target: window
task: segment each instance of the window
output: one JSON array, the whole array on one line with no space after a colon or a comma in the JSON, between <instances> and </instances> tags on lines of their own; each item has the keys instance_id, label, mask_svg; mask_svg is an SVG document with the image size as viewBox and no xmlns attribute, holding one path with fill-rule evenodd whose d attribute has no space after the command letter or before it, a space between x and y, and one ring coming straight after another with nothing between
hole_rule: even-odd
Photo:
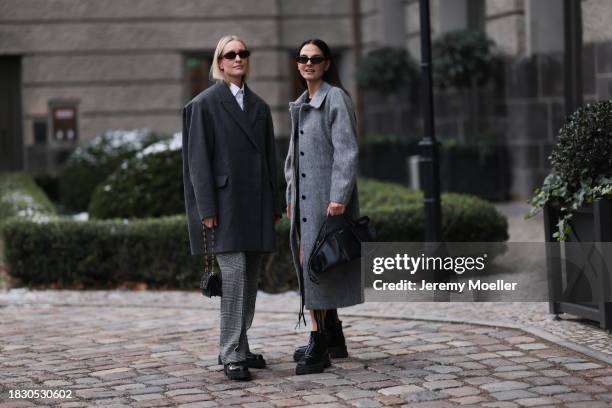
<instances>
[{"instance_id":1,"label":"window","mask_svg":"<svg viewBox=\"0 0 612 408\"><path fill-rule=\"evenodd\" d=\"M185 81L185 99L190 100L191 99L210 86L212 82L212 77L209 75L213 57L213 52L203 52L201 53L189 54L185 55L184 61Z\"/></svg>"}]
</instances>

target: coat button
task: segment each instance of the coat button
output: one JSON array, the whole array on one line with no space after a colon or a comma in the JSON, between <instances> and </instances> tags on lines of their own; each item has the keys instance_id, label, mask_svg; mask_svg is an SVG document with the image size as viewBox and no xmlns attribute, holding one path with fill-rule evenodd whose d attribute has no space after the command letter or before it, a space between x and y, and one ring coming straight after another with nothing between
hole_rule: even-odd
<instances>
[{"instance_id":1,"label":"coat button","mask_svg":"<svg viewBox=\"0 0 612 408\"><path fill-rule=\"evenodd\" d=\"M304 134L304 131L302 130L300 130L300 134Z\"/></svg>"},{"instance_id":2,"label":"coat button","mask_svg":"<svg viewBox=\"0 0 612 408\"><path fill-rule=\"evenodd\" d=\"M301 196L304 201L306 198L306 197L307 196L303 195Z\"/></svg>"},{"instance_id":3,"label":"coat button","mask_svg":"<svg viewBox=\"0 0 612 408\"><path fill-rule=\"evenodd\" d=\"M301 151L300 154L302 156L304 156L304 152Z\"/></svg>"},{"instance_id":4,"label":"coat button","mask_svg":"<svg viewBox=\"0 0 612 408\"><path fill-rule=\"evenodd\" d=\"M302 218L302 221L305 222L308 220L306 218Z\"/></svg>"},{"instance_id":5,"label":"coat button","mask_svg":"<svg viewBox=\"0 0 612 408\"><path fill-rule=\"evenodd\" d=\"M301 174L304 179L306 177L305 173L303 173Z\"/></svg>"}]
</instances>

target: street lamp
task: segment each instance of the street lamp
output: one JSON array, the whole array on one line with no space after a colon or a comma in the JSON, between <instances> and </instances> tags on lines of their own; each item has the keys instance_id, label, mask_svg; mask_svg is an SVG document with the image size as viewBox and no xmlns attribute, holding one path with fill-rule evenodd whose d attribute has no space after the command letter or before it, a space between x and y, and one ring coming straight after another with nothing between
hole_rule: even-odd
<instances>
[{"instance_id":1,"label":"street lamp","mask_svg":"<svg viewBox=\"0 0 612 408\"><path fill-rule=\"evenodd\" d=\"M424 131L423 138L420 142L420 183L424 192L425 230L425 242L442 242L441 220L440 185L438 151L439 147L435 137L431 61L431 50L429 0L420 0L421 67L422 87L422 96Z\"/></svg>"}]
</instances>

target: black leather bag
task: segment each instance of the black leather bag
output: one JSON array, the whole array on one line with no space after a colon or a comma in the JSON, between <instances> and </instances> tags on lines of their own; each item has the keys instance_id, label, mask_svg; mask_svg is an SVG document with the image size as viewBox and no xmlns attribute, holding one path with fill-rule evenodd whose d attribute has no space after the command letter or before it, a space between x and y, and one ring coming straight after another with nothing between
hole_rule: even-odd
<instances>
[{"instance_id":1,"label":"black leather bag","mask_svg":"<svg viewBox=\"0 0 612 408\"><path fill-rule=\"evenodd\" d=\"M210 252L208 249L207 235L206 233L207 227L203 225L204 255L204 268L200 282L200 289L202 290L202 294L207 297L222 296L222 285L221 276L213 271L214 260L213 248L214 246L214 230L210 229L211 233L212 242L210 246Z\"/></svg>"},{"instance_id":2,"label":"black leather bag","mask_svg":"<svg viewBox=\"0 0 612 408\"><path fill-rule=\"evenodd\" d=\"M316 283L320 282L316 275L329 272L333 268L347 263L361 257L361 243L375 240L376 234L374 228L370 225L370 221L369 217L365 216L355 220L351 220L343 214L339 216L328 216L324 222L318 234L315 244L308 261L309 277L312 282Z\"/></svg>"}]
</instances>

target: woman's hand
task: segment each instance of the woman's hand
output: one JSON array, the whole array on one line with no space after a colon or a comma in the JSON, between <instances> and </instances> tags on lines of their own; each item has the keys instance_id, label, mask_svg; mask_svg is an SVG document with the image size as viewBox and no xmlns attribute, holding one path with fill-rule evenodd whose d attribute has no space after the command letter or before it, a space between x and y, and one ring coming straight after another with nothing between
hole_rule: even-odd
<instances>
[{"instance_id":1,"label":"woman's hand","mask_svg":"<svg viewBox=\"0 0 612 408\"><path fill-rule=\"evenodd\" d=\"M291 206L289 205L287 205L286 210L287 217L290 221L291 219Z\"/></svg>"},{"instance_id":2,"label":"woman's hand","mask_svg":"<svg viewBox=\"0 0 612 408\"><path fill-rule=\"evenodd\" d=\"M211 229L217 226L218 224L217 217L210 217L202 220L202 225L203 223L206 227Z\"/></svg>"},{"instance_id":3,"label":"woman's hand","mask_svg":"<svg viewBox=\"0 0 612 408\"><path fill-rule=\"evenodd\" d=\"M334 202L330 202L327 209L327 215L330 216L335 216L343 214L345 212L346 206L343 204Z\"/></svg>"}]
</instances>

